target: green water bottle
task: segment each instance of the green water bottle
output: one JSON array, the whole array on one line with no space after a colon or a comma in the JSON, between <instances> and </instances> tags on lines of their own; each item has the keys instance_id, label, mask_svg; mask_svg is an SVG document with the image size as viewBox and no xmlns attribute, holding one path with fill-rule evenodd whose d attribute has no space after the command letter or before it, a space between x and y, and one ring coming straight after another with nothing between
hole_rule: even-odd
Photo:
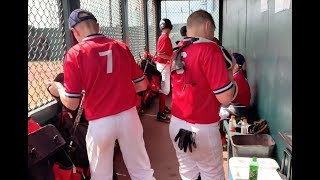
<instances>
[{"instance_id":1,"label":"green water bottle","mask_svg":"<svg viewBox=\"0 0 320 180\"><path fill-rule=\"evenodd\" d=\"M257 158L255 157L253 157L251 162L249 166L249 180L257 180L258 176L258 170L259 166L257 160Z\"/></svg>"}]
</instances>

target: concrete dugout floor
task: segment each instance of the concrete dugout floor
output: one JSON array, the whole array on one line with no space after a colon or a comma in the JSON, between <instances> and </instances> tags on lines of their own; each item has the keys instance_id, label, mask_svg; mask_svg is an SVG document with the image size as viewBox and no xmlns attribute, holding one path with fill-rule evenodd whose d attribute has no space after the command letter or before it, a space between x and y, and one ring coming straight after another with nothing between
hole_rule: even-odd
<instances>
[{"instance_id":1,"label":"concrete dugout floor","mask_svg":"<svg viewBox=\"0 0 320 180\"><path fill-rule=\"evenodd\" d=\"M156 120L156 115L158 111L158 98L153 100L151 107L144 112L140 117L144 130L144 138L146 147L151 163L151 165L154 170L154 175L157 180L180 180L179 172L178 167L178 163L172 143L169 136L169 124L160 122ZM118 180L130 180L130 177L123 161L121 151L118 149L116 149L115 154L114 165L116 169ZM228 180L227 157L227 153L224 149L224 164L225 176ZM167 100L166 104L170 107L171 99L170 95Z\"/></svg>"}]
</instances>

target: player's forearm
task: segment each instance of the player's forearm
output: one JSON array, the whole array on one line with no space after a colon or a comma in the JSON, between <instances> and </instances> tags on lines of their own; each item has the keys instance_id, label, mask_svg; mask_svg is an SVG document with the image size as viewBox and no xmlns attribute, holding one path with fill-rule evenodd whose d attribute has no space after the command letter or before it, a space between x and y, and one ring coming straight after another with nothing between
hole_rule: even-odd
<instances>
[{"instance_id":1,"label":"player's forearm","mask_svg":"<svg viewBox=\"0 0 320 180\"><path fill-rule=\"evenodd\" d=\"M78 108L80 101L80 99L78 98L70 98L66 96L65 90L64 86L60 83L56 83L57 89L58 92L62 103L65 107L71 110L76 110Z\"/></svg>"},{"instance_id":2,"label":"player's forearm","mask_svg":"<svg viewBox=\"0 0 320 180\"><path fill-rule=\"evenodd\" d=\"M136 92L140 92L146 90L147 88L147 80L145 79L142 81L134 84L135 90L136 88Z\"/></svg>"},{"instance_id":3,"label":"player's forearm","mask_svg":"<svg viewBox=\"0 0 320 180\"><path fill-rule=\"evenodd\" d=\"M237 81L233 81L233 97L231 98L231 102L237 97L238 91L238 86L236 82Z\"/></svg>"},{"instance_id":4,"label":"player's forearm","mask_svg":"<svg viewBox=\"0 0 320 180\"><path fill-rule=\"evenodd\" d=\"M232 69L230 70L228 70L228 77L230 81L234 83L235 81L233 76L233 72Z\"/></svg>"},{"instance_id":5,"label":"player's forearm","mask_svg":"<svg viewBox=\"0 0 320 180\"><path fill-rule=\"evenodd\" d=\"M236 97L238 92L238 87L236 82L233 76L233 72L231 68L229 71L228 69L228 75L229 79L233 84L232 91L234 92L232 93L233 95L231 99L231 103Z\"/></svg>"}]
</instances>

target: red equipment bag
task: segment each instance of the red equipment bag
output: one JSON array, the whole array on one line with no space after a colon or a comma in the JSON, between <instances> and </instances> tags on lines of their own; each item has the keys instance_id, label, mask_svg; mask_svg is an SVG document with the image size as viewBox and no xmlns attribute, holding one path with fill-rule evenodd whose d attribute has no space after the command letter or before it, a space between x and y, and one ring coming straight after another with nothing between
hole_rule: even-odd
<instances>
[{"instance_id":1,"label":"red equipment bag","mask_svg":"<svg viewBox=\"0 0 320 180\"><path fill-rule=\"evenodd\" d=\"M72 161L69 156L65 151L66 150L61 150L55 155L54 160L55 158L55 163L53 164L53 168L52 168L55 179L56 180L83 180L87 179L88 176L85 175L82 167L76 167Z\"/></svg>"},{"instance_id":2,"label":"red equipment bag","mask_svg":"<svg viewBox=\"0 0 320 180\"><path fill-rule=\"evenodd\" d=\"M41 127L38 123L33 120L34 119L29 118L28 123L28 135L37 130L41 128Z\"/></svg>"}]
</instances>

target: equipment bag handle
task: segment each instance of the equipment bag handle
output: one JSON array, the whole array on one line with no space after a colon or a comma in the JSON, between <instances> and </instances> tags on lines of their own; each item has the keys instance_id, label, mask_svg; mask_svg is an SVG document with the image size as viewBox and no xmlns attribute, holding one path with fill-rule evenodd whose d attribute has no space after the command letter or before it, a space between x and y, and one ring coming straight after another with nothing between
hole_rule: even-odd
<instances>
[{"instance_id":1,"label":"equipment bag handle","mask_svg":"<svg viewBox=\"0 0 320 180\"><path fill-rule=\"evenodd\" d=\"M73 141L75 136L76 130L81 118L81 116L83 112L84 107L83 103L84 101L85 93L86 92L82 91L82 96L78 111L73 125L73 129L70 142L69 144L70 150L73 144Z\"/></svg>"}]
</instances>

